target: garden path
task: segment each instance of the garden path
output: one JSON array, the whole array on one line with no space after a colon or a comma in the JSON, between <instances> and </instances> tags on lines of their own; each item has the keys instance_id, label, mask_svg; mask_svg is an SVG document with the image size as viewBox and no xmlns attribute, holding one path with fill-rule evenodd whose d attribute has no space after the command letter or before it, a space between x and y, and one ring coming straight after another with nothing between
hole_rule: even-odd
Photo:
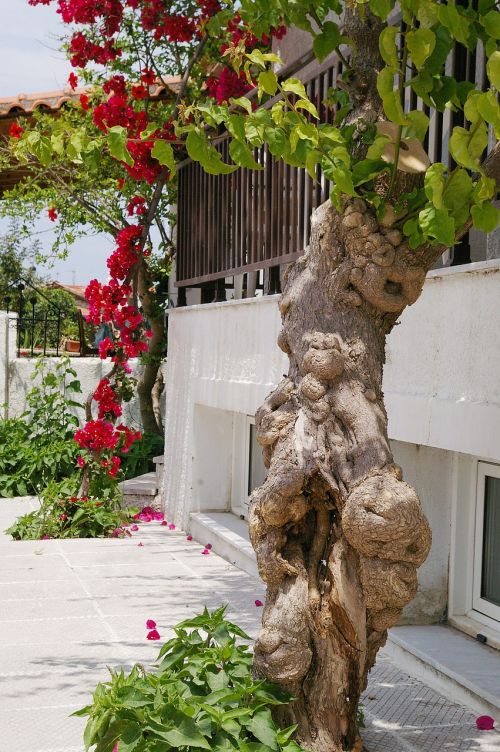
<instances>
[{"instance_id":1,"label":"garden path","mask_svg":"<svg viewBox=\"0 0 500 752\"><path fill-rule=\"evenodd\" d=\"M82 735L83 719L68 717L72 711L88 703L96 683L107 678L106 666L131 666L134 662L151 663L156 657L160 643L146 641L146 619L155 619L162 638L168 638L170 626L203 608L229 603L228 615L254 636L258 628L261 611L253 603L265 595L261 583L215 555L202 556L200 543L186 541L185 535L154 523L144 526L129 539L12 542L6 535L0 536L0 752L83 752ZM367 724L363 736L370 752L434 752L441 750L468 752L500 752L500 733L475 731L473 712L452 703L401 671L383 654L372 674L364 702ZM35 500L0 500L0 530L4 530L20 514L34 508Z\"/></svg>"}]
</instances>

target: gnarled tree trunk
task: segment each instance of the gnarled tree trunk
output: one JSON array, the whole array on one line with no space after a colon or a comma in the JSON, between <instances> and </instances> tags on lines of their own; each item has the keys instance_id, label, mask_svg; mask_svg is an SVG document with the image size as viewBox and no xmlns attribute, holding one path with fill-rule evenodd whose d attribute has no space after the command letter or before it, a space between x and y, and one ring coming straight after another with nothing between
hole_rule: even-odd
<instances>
[{"instance_id":1,"label":"gnarled tree trunk","mask_svg":"<svg viewBox=\"0 0 500 752\"><path fill-rule=\"evenodd\" d=\"M283 686L297 699L282 712L281 722L299 724L298 738L307 749L328 752L352 749L356 741L356 708L377 652L386 640L386 630L397 622L403 607L415 596L417 588L416 568L426 559L432 536L415 491L403 481L401 468L394 463L388 440L382 386L385 339L404 307L418 299L431 258L407 249L398 230L381 228L363 200L348 201L341 216L328 201L313 215L311 243L305 255L290 268L280 306L283 322L278 344L290 357L290 371L257 413L257 434L269 472L265 483L253 494L250 511L250 533L267 591L262 630L255 648L255 673Z\"/></svg>"}]
</instances>

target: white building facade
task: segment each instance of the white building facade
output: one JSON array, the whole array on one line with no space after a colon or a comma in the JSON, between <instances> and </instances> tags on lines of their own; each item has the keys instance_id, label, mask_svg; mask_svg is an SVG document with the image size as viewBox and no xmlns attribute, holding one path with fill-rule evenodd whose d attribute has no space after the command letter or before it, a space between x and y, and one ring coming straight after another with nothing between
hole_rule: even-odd
<instances>
[{"instance_id":1,"label":"white building facade","mask_svg":"<svg viewBox=\"0 0 500 752\"><path fill-rule=\"evenodd\" d=\"M389 418L389 432L396 460L403 468L406 480L416 487L433 531L433 544L429 557L419 571L419 593L404 611L404 623L429 624L447 621L474 636L484 635L491 645L500 647L500 330L494 321L500 312L500 260L489 260L430 272L421 299L406 311L388 339L384 389ZM252 431L254 412L288 369L287 357L275 345L280 324L276 295L173 309L169 315L169 347L166 374L166 440L164 502L170 520L189 531L201 515L205 521L220 519L232 531L228 520L244 518L250 491L263 480L264 467Z\"/></svg>"}]
</instances>

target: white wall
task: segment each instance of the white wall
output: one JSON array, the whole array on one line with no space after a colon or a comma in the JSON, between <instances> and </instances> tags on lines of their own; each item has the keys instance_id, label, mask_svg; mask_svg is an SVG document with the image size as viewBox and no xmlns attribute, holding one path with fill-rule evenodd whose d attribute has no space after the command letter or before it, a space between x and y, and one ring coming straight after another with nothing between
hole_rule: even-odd
<instances>
[{"instance_id":1,"label":"white wall","mask_svg":"<svg viewBox=\"0 0 500 752\"><path fill-rule=\"evenodd\" d=\"M17 417L25 410L26 402L26 395L34 385L30 377L35 370L36 358L16 358L16 315L0 312L0 405L5 405L1 417ZM81 401L83 402L90 393L94 391L99 381L110 369L109 362L103 361L97 357L71 357L71 364L77 373L77 378L81 381L82 392ZM138 401L135 397L131 402L123 404L123 420L128 426L142 428ZM142 367L137 359L130 361L133 376L139 379ZM76 410L80 420L84 421L84 410ZM50 362L57 362L57 358L46 358ZM161 367L165 369L165 364Z\"/></svg>"},{"instance_id":2,"label":"white wall","mask_svg":"<svg viewBox=\"0 0 500 752\"><path fill-rule=\"evenodd\" d=\"M456 482L455 463L457 452L500 462L500 330L495 324L500 312L500 263L496 261L436 271L428 276L421 299L404 313L388 340L384 387L389 417L389 432L397 461L403 466L406 478L417 488L434 533L432 552L420 570L420 593L404 614L412 621L435 621L441 619L446 610L451 507ZM231 450L229 437L232 412L251 416L288 368L288 360L275 344L280 325L276 295L271 297L175 309L169 315L169 354L166 375L166 409L165 506L177 525L186 527L190 511L227 508Z\"/></svg>"}]
</instances>

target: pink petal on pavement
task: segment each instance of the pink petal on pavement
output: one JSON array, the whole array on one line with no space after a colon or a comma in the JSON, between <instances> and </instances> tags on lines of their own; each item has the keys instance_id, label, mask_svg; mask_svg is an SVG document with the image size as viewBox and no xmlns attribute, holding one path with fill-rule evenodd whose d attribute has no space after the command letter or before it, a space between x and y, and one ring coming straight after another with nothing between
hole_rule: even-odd
<instances>
[{"instance_id":1,"label":"pink petal on pavement","mask_svg":"<svg viewBox=\"0 0 500 752\"><path fill-rule=\"evenodd\" d=\"M168 524L169 523L165 520L162 520L161 525L163 526L167 526Z\"/></svg>"},{"instance_id":2,"label":"pink petal on pavement","mask_svg":"<svg viewBox=\"0 0 500 752\"><path fill-rule=\"evenodd\" d=\"M489 716L485 715L477 718L476 721L476 727L480 730L493 730L495 725L494 719Z\"/></svg>"},{"instance_id":3,"label":"pink petal on pavement","mask_svg":"<svg viewBox=\"0 0 500 752\"><path fill-rule=\"evenodd\" d=\"M131 529L131 531L135 532L139 530L139 526L135 524L133 525L132 525L130 529Z\"/></svg>"},{"instance_id":4,"label":"pink petal on pavement","mask_svg":"<svg viewBox=\"0 0 500 752\"><path fill-rule=\"evenodd\" d=\"M172 523L168 525L169 530L175 530L175 524L172 524Z\"/></svg>"},{"instance_id":5,"label":"pink petal on pavement","mask_svg":"<svg viewBox=\"0 0 500 752\"><path fill-rule=\"evenodd\" d=\"M205 549L211 550L212 549L212 545L213 544L209 543L205 545Z\"/></svg>"},{"instance_id":6,"label":"pink petal on pavement","mask_svg":"<svg viewBox=\"0 0 500 752\"><path fill-rule=\"evenodd\" d=\"M143 547L143 543L141 542L140 541L137 545L140 547Z\"/></svg>"},{"instance_id":7,"label":"pink petal on pavement","mask_svg":"<svg viewBox=\"0 0 500 752\"><path fill-rule=\"evenodd\" d=\"M157 626L155 621L151 619L148 619L146 622L146 626L148 630L152 630L156 628L156 626Z\"/></svg>"},{"instance_id":8,"label":"pink petal on pavement","mask_svg":"<svg viewBox=\"0 0 500 752\"><path fill-rule=\"evenodd\" d=\"M154 520L160 521L164 520L164 515L162 512L158 511L155 511L152 516Z\"/></svg>"},{"instance_id":9,"label":"pink petal on pavement","mask_svg":"<svg viewBox=\"0 0 500 752\"><path fill-rule=\"evenodd\" d=\"M186 538L187 541L191 541L193 540L193 536L191 535L187 535Z\"/></svg>"},{"instance_id":10,"label":"pink petal on pavement","mask_svg":"<svg viewBox=\"0 0 500 752\"><path fill-rule=\"evenodd\" d=\"M160 639L160 635L156 629L154 629L147 634L147 639L153 641L159 640Z\"/></svg>"},{"instance_id":11,"label":"pink petal on pavement","mask_svg":"<svg viewBox=\"0 0 500 752\"><path fill-rule=\"evenodd\" d=\"M210 552L209 550L205 548L205 549L201 551L202 556L203 555L207 555L211 553Z\"/></svg>"},{"instance_id":12,"label":"pink petal on pavement","mask_svg":"<svg viewBox=\"0 0 500 752\"><path fill-rule=\"evenodd\" d=\"M263 602L257 599L256 601L255 599L255 606L257 607L261 607L263 606Z\"/></svg>"}]
</instances>

